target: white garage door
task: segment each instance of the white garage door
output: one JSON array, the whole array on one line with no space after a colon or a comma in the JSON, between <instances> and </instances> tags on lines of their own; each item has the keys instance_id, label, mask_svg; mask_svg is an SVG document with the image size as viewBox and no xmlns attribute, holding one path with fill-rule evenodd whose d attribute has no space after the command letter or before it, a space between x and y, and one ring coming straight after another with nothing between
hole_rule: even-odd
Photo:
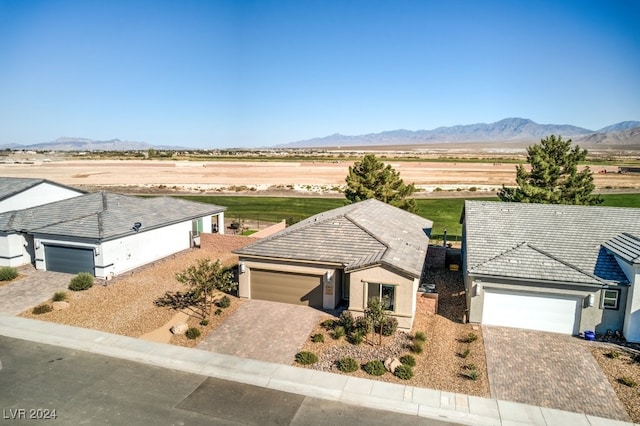
<instances>
[{"instance_id":1,"label":"white garage door","mask_svg":"<svg viewBox=\"0 0 640 426\"><path fill-rule=\"evenodd\" d=\"M502 292L485 289L482 324L520 328L569 334L576 334L578 299L552 295L542 295L529 293L509 292Z\"/></svg>"}]
</instances>

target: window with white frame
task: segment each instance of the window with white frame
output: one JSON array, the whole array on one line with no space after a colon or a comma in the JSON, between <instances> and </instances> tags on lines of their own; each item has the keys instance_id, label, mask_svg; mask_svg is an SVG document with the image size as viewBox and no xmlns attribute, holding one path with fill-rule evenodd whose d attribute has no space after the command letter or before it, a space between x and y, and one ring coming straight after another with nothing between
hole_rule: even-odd
<instances>
[{"instance_id":1,"label":"window with white frame","mask_svg":"<svg viewBox=\"0 0 640 426\"><path fill-rule=\"evenodd\" d=\"M368 283L367 288L368 295L367 300L368 300L374 297L379 298L385 310L391 311L395 311L395 292L396 286L387 284L375 283Z\"/></svg>"},{"instance_id":2,"label":"window with white frame","mask_svg":"<svg viewBox=\"0 0 640 426\"><path fill-rule=\"evenodd\" d=\"M602 292L601 304L603 309L619 309L619 298L620 292L616 289L603 289Z\"/></svg>"}]
</instances>

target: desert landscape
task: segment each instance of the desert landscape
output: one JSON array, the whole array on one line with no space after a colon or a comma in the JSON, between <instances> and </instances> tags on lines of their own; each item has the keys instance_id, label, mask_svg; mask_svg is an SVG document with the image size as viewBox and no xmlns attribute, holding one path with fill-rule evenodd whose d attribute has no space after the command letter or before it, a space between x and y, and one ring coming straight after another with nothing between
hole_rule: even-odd
<instances>
[{"instance_id":1,"label":"desert landscape","mask_svg":"<svg viewBox=\"0 0 640 426\"><path fill-rule=\"evenodd\" d=\"M249 193L253 195L269 195L275 192L280 193L311 195L315 194L328 196L338 195L352 161L193 161L153 160L61 160L57 161L36 161L0 164L0 174L9 177L43 178L63 184L90 190L101 189L124 192L175 192L208 193L220 192ZM515 164L495 162L407 161L389 160L388 164L398 171L406 183L414 183L419 190L416 197L445 196L441 191L461 190L466 192L470 189L479 195L498 190L501 185L515 185ZM593 172L597 190L601 192L640 192L640 174L618 173L618 166L604 166L592 164L590 168Z\"/></svg>"}]
</instances>

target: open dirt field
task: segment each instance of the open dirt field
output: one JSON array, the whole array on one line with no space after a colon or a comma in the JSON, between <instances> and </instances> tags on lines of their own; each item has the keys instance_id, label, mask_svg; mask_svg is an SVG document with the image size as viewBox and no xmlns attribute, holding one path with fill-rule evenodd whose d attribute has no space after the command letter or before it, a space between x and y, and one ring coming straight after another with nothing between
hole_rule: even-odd
<instances>
[{"instance_id":1,"label":"open dirt field","mask_svg":"<svg viewBox=\"0 0 640 426\"><path fill-rule=\"evenodd\" d=\"M26 164L0 164L0 175L8 177L26 177L47 179L70 186L107 189L112 188L135 187L200 192L214 192L227 191L236 192L240 189L251 189L253 193L257 191L279 191L328 192L343 184L351 162L237 161L202 162L178 161L122 160L118 161L100 160L72 160ZM427 195L438 187L444 190L451 189L476 187L478 191L490 191L499 189L503 185L515 185L515 165L502 163L407 162L391 161L390 165L399 172L406 183L413 183ZM591 166L598 190L615 189L640 190L640 174L617 174L618 167L609 166L606 173L598 173L606 168L599 166Z\"/></svg>"}]
</instances>

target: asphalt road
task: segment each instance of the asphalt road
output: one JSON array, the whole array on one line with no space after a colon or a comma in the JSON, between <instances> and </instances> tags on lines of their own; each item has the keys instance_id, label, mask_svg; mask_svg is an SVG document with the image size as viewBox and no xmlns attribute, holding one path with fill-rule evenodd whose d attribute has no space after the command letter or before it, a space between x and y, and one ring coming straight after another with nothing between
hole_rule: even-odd
<instances>
[{"instance_id":1,"label":"asphalt road","mask_svg":"<svg viewBox=\"0 0 640 426\"><path fill-rule=\"evenodd\" d=\"M193 425L386 425L451 425L451 423L366 408L186 373L79 351L0 336L0 424L38 424L54 422L58 424Z\"/></svg>"}]
</instances>

